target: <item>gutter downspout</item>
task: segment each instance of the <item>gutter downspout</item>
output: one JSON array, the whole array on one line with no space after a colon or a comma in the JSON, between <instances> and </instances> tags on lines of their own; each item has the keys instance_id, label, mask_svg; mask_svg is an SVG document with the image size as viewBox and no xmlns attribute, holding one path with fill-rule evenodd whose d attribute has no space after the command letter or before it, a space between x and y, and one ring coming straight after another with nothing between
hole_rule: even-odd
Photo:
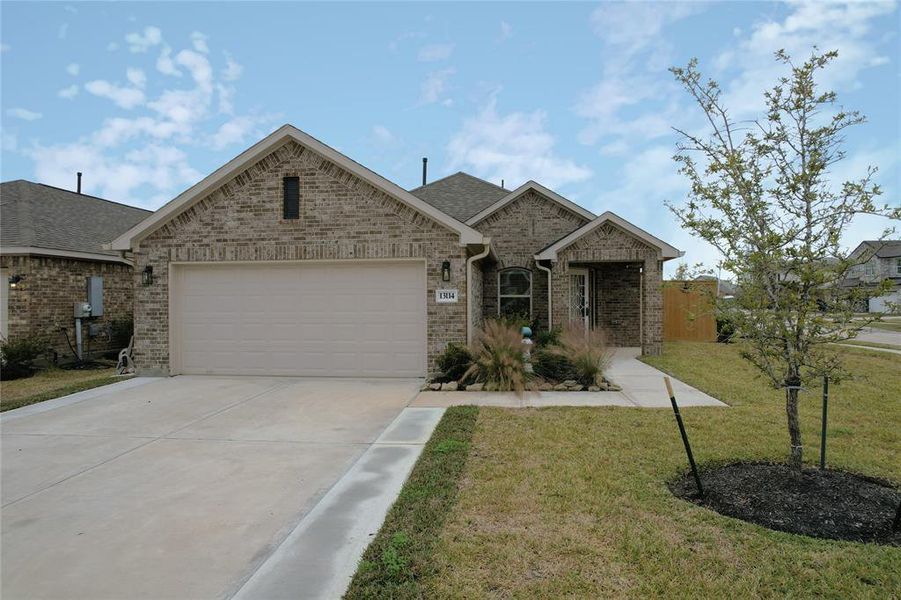
<instances>
[{"instance_id":1,"label":"gutter downspout","mask_svg":"<svg viewBox=\"0 0 901 600\"><path fill-rule=\"evenodd\" d=\"M553 327L552 322L552 277L551 268L543 266L537 259L536 261L536 266L547 273L548 307L548 331L551 331Z\"/></svg>"},{"instance_id":2,"label":"gutter downspout","mask_svg":"<svg viewBox=\"0 0 901 600\"><path fill-rule=\"evenodd\" d=\"M483 242L483 250L478 254L472 256L467 259L466 268L466 295L467 301L466 305L467 313L467 344L472 343L473 333L473 321L471 309L472 305L471 283L472 277L472 265L475 261L486 257L490 252L490 238L485 238Z\"/></svg>"}]
</instances>

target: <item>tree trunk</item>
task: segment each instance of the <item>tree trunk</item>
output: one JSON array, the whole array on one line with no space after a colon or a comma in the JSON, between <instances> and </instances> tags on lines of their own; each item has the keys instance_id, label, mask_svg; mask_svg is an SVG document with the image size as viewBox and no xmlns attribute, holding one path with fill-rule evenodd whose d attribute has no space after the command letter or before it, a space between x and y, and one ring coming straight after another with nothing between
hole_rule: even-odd
<instances>
[{"instance_id":1,"label":"tree trunk","mask_svg":"<svg viewBox=\"0 0 901 600\"><path fill-rule=\"evenodd\" d=\"M786 410L788 426L790 437L790 457L789 464L795 469L800 471L802 467L803 450L798 409L798 398L799 390L796 383L785 388L786 398Z\"/></svg>"}]
</instances>

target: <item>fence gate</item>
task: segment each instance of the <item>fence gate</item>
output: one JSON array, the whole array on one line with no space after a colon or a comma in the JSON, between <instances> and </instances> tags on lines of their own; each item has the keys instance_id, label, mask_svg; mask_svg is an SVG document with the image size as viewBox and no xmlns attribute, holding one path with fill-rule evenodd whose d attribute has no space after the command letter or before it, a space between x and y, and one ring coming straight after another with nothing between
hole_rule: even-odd
<instances>
[{"instance_id":1,"label":"fence gate","mask_svg":"<svg viewBox=\"0 0 901 600\"><path fill-rule=\"evenodd\" d=\"M665 281L663 289L664 320L663 327L664 341L696 341L711 342L716 341L716 325L712 302L716 294L716 281L681 281Z\"/></svg>"}]
</instances>

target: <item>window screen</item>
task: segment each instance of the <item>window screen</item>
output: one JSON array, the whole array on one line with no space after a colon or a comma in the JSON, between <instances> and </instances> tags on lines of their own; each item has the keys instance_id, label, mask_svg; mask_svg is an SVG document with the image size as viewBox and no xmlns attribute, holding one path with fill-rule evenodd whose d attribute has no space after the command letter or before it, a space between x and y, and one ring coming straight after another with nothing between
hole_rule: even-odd
<instances>
[{"instance_id":1,"label":"window screen","mask_svg":"<svg viewBox=\"0 0 901 600\"><path fill-rule=\"evenodd\" d=\"M285 177L283 181L284 198L283 203L283 219L299 219L299 177Z\"/></svg>"}]
</instances>

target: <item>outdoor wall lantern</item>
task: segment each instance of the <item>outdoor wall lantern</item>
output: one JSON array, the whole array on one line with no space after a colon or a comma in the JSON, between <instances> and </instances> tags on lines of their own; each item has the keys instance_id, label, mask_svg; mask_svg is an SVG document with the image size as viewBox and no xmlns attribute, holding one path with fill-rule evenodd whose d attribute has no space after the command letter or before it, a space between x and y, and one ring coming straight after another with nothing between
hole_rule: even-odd
<instances>
[{"instance_id":1,"label":"outdoor wall lantern","mask_svg":"<svg viewBox=\"0 0 901 600\"><path fill-rule=\"evenodd\" d=\"M444 261L442 264L441 273L443 282L449 282L451 274L450 265L450 261Z\"/></svg>"},{"instance_id":2,"label":"outdoor wall lantern","mask_svg":"<svg viewBox=\"0 0 901 600\"><path fill-rule=\"evenodd\" d=\"M17 288L22 281L24 280L25 276L20 274L16 274L9 277L8 279L9 287L13 289Z\"/></svg>"},{"instance_id":3,"label":"outdoor wall lantern","mask_svg":"<svg viewBox=\"0 0 901 600\"><path fill-rule=\"evenodd\" d=\"M151 265L147 265L142 272L142 284L147 287L153 283L153 268Z\"/></svg>"}]
</instances>

